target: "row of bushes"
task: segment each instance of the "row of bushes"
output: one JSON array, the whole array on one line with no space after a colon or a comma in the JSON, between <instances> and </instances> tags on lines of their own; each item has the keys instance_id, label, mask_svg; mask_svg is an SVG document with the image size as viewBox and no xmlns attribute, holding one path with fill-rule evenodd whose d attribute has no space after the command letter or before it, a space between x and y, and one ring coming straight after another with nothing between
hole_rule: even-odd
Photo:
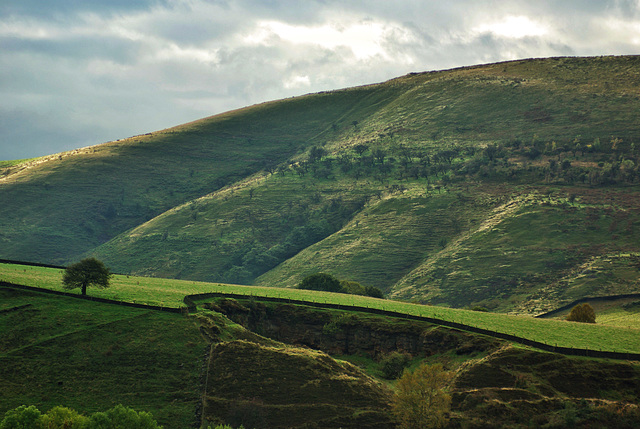
<instances>
[{"instance_id":1,"label":"row of bushes","mask_svg":"<svg viewBox=\"0 0 640 429\"><path fill-rule=\"evenodd\" d=\"M149 413L144 411L138 412L120 404L105 412L97 412L87 417L69 408L58 406L43 414L37 407L23 405L6 412L4 417L0 422L0 429L125 429L162 429ZM234 429L229 425L218 425L214 426L208 426L207 429Z\"/></svg>"},{"instance_id":2,"label":"row of bushes","mask_svg":"<svg viewBox=\"0 0 640 429\"><path fill-rule=\"evenodd\" d=\"M97 412L87 417L69 408L58 406L43 414L34 405L28 406L23 405L6 412L4 418L0 423L0 429L106 429L125 428L148 429L161 429L150 413L142 411L138 412L120 404L105 412Z\"/></svg>"},{"instance_id":3,"label":"row of bushes","mask_svg":"<svg viewBox=\"0 0 640 429\"><path fill-rule=\"evenodd\" d=\"M378 298L384 298L383 292L378 288L371 286L364 286L356 282L350 281L340 280L330 274L322 273L316 273L306 277L301 281L297 287L301 289L332 292L349 294L367 296Z\"/></svg>"}]
</instances>

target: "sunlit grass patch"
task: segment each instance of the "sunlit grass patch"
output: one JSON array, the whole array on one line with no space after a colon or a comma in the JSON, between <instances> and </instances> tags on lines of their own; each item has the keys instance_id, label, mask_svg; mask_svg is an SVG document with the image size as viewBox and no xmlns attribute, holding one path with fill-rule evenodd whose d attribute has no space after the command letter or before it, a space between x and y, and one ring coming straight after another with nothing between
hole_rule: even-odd
<instances>
[{"instance_id":1,"label":"sunlit grass patch","mask_svg":"<svg viewBox=\"0 0 640 429\"><path fill-rule=\"evenodd\" d=\"M183 299L185 295L216 292L243 295L249 297L270 297L317 303L333 304L384 310L410 315L434 318L516 336L540 342L548 345L609 351L640 353L640 331L632 328L625 327L586 324L556 320L537 319L526 316L517 316L424 305L352 295L285 288L231 285L156 278L125 276L118 275L114 278L112 287L102 290L90 290L89 294L105 298L170 307L184 307ZM48 268L22 267L15 265L0 264L0 280L61 291L61 270Z\"/></svg>"}]
</instances>

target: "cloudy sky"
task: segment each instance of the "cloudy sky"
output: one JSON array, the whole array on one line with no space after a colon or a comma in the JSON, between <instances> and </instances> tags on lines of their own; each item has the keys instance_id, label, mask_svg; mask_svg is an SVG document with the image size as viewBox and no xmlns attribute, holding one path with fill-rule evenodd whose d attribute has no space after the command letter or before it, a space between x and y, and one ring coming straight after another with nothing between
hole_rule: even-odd
<instances>
[{"instance_id":1,"label":"cloudy sky","mask_svg":"<svg viewBox=\"0 0 640 429\"><path fill-rule=\"evenodd\" d=\"M447 1L409 0L207 0L1 0L0 5L0 160L34 157L154 131L250 104L314 92L379 82L411 72L433 70L530 57L640 54L640 0L451 0Z\"/></svg>"}]
</instances>

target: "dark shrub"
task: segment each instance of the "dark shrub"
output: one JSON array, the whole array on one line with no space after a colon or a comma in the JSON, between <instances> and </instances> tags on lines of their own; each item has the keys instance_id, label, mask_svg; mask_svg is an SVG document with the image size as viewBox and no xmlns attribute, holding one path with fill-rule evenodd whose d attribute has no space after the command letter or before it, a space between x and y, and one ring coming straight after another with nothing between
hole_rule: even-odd
<instances>
[{"instance_id":1,"label":"dark shrub","mask_svg":"<svg viewBox=\"0 0 640 429\"><path fill-rule=\"evenodd\" d=\"M410 357L408 354L395 351L385 356L380 362L381 369L382 375L385 379L390 379L388 380L396 379L402 375L403 371L410 361Z\"/></svg>"},{"instance_id":2,"label":"dark shrub","mask_svg":"<svg viewBox=\"0 0 640 429\"><path fill-rule=\"evenodd\" d=\"M595 323L596 319L595 311L593 309L588 303L584 303L575 306L571 311L566 320L571 321L586 323Z\"/></svg>"},{"instance_id":3,"label":"dark shrub","mask_svg":"<svg viewBox=\"0 0 640 429\"><path fill-rule=\"evenodd\" d=\"M299 289L315 290L319 291L338 292L342 292L343 290L340 281L335 277L329 274L323 273L317 273L308 276L303 279L297 287Z\"/></svg>"}]
</instances>

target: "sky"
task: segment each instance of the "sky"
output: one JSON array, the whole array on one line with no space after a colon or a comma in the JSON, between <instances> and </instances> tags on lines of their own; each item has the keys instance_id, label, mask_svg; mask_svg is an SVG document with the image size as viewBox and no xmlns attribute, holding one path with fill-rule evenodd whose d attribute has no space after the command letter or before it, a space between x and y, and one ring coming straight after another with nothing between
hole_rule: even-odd
<instances>
[{"instance_id":1,"label":"sky","mask_svg":"<svg viewBox=\"0 0 640 429\"><path fill-rule=\"evenodd\" d=\"M409 73L534 57L620 55L640 54L640 0L432 0L261 0L1 0L0 5L0 160L31 158L151 132L248 105L310 93L380 82Z\"/></svg>"}]
</instances>

